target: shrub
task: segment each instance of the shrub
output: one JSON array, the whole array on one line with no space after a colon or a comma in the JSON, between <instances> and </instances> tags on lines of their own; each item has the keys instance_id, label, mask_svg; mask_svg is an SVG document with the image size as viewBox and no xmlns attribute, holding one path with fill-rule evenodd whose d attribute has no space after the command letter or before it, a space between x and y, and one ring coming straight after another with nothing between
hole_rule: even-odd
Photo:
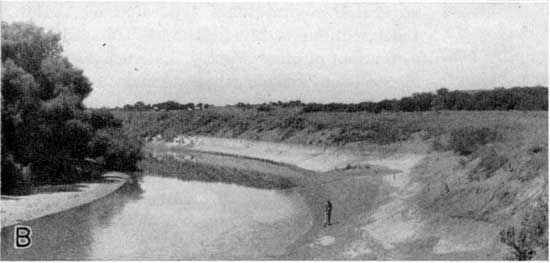
<instances>
[{"instance_id":1,"label":"shrub","mask_svg":"<svg viewBox=\"0 0 550 263\"><path fill-rule=\"evenodd\" d=\"M2 158L1 163L2 171L2 182L0 190L2 194L18 195L27 194L30 192L30 184L23 174L22 170L18 164L13 161L13 156L9 156L5 158Z\"/></svg>"},{"instance_id":2,"label":"shrub","mask_svg":"<svg viewBox=\"0 0 550 263\"><path fill-rule=\"evenodd\" d=\"M468 175L469 181L475 181L473 180L480 181L492 177L497 170L501 168L504 164L508 162L508 158L500 153L493 147L488 148L480 151L481 160L477 166Z\"/></svg>"},{"instance_id":3,"label":"shrub","mask_svg":"<svg viewBox=\"0 0 550 263\"><path fill-rule=\"evenodd\" d=\"M250 109L254 107L252 105L247 103L240 102L236 104L237 109L238 108L245 109Z\"/></svg>"},{"instance_id":4,"label":"shrub","mask_svg":"<svg viewBox=\"0 0 550 263\"><path fill-rule=\"evenodd\" d=\"M512 249L512 257L509 259L516 260L529 260L533 258L538 248L548 249L548 235L547 237L548 229L548 206L547 201L540 200L535 207L524 215L518 228L510 226L500 232L500 240Z\"/></svg>"},{"instance_id":5,"label":"shrub","mask_svg":"<svg viewBox=\"0 0 550 263\"><path fill-rule=\"evenodd\" d=\"M289 128L299 130L306 128L306 121L303 117L291 116L286 118L285 118L278 124L278 128Z\"/></svg>"},{"instance_id":6,"label":"shrub","mask_svg":"<svg viewBox=\"0 0 550 263\"><path fill-rule=\"evenodd\" d=\"M273 110L273 109L270 105L266 104L263 104L259 106L258 105L257 110L260 111L265 112L269 112Z\"/></svg>"},{"instance_id":7,"label":"shrub","mask_svg":"<svg viewBox=\"0 0 550 263\"><path fill-rule=\"evenodd\" d=\"M450 136L450 145L451 149L458 153L462 155L468 155L476 151L479 147L491 142L493 142L497 140L499 136L498 132L496 130L487 128L485 127L481 128L477 128L469 126L469 127L458 128L451 131Z\"/></svg>"},{"instance_id":8,"label":"shrub","mask_svg":"<svg viewBox=\"0 0 550 263\"><path fill-rule=\"evenodd\" d=\"M137 170L137 162L142 159L141 148L141 141L137 138L131 138L118 129L107 129L98 131L90 143L90 148L93 155L98 157L98 159L102 160L105 169L123 171L133 171Z\"/></svg>"},{"instance_id":9,"label":"shrub","mask_svg":"<svg viewBox=\"0 0 550 263\"><path fill-rule=\"evenodd\" d=\"M516 260L529 260L533 257L535 252L533 248L529 245L528 234L524 228L518 231L513 227L510 226L504 230L500 232L501 243L502 242L512 248L512 253L513 257L509 259Z\"/></svg>"},{"instance_id":10,"label":"shrub","mask_svg":"<svg viewBox=\"0 0 550 263\"><path fill-rule=\"evenodd\" d=\"M541 152L544 150L544 147L540 145L537 145L530 147L528 151L530 152L528 153L535 154Z\"/></svg>"}]
</instances>

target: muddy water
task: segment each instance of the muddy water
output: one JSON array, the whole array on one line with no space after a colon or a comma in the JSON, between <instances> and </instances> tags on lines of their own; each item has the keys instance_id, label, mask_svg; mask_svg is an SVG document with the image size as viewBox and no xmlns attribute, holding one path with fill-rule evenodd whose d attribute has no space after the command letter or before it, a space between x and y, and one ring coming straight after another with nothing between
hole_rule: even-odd
<instances>
[{"instance_id":1,"label":"muddy water","mask_svg":"<svg viewBox=\"0 0 550 263\"><path fill-rule=\"evenodd\" d=\"M274 259L285 253L286 248L308 230L313 222L304 201L297 193L255 189L231 184L192 182L154 176L144 176L136 183L127 185L110 196L85 206L24 223L32 228L32 246L27 249L13 249L13 228L2 229L2 260L177 260L210 259Z\"/></svg>"}]
</instances>

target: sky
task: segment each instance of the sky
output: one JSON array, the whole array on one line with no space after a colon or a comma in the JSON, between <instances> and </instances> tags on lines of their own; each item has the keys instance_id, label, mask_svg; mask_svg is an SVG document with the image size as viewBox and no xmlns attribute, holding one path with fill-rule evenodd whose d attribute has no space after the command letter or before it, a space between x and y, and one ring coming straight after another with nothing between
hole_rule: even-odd
<instances>
[{"instance_id":1,"label":"sky","mask_svg":"<svg viewBox=\"0 0 550 263\"><path fill-rule=\"evenodd\" d=\"M423 4L403 3L314 3L208 3L94 2L83 3L71 2L9 2L1 1L1 21L30 21L46 29L61 33L65 56L85 73L93 84L93 91L84 103L90 107L118 106L139 101L154 103L170 100L225 105L239 102L256 103L299 99L305 102L347 102L374 101L411 95L415 92L432 91L442 87L464 90L519 86L548 85L548 7L546 3L484 3Z\"/></svg>"}]
</instances>

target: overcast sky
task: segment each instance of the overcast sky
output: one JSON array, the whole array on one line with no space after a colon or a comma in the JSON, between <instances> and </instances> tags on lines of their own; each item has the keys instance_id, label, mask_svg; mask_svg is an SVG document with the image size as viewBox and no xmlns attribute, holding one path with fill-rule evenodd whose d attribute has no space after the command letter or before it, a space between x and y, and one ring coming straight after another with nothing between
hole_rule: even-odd
<instances>
[{"instance_id":1,"label":"overcast sky","mask_svg":"<svg viewBox=\"0 0 550 263\"><path fill-rule=\"evenodd\" d=\"M1 1L2 21L30 21L47 29L62 33L62 44L71 62L81 68L92 82L94 90L85 102L92 107L122 105L140 100L149 103L171 100L182 102L203 102L219 105L232 104L240 101L253 103L271 101L300 99L306 102L355 102L399 97L422 91L432 91L441 87L452 89L488 89L498 86L548 85L548 16L546 4L312 4L258 4L120 3L16 3Z\"/></svg>"}]
</instances>

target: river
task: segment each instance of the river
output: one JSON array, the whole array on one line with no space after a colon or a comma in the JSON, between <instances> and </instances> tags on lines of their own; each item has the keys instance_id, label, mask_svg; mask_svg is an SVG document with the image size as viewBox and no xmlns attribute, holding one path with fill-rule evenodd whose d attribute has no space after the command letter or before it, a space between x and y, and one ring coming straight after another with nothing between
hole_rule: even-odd
<instances>
[{"instance_id":1,"label":"river","mask_svg":"<svg viewBox=\"0 0 550 263\"><path fill-rule=\"evenodd\" d=\"M215 260L274 259L285 253L286 248L307 231L313 223L307 206L301 196L292 190L284 191L257 189L232 184L189 181L151 175L144 175L136 182L127 184L113 194L84 206L23 223L32 228L32 247L25 249L13 249L13 227L2 228L2 260Z\"/></svg>"}]
</instances>

